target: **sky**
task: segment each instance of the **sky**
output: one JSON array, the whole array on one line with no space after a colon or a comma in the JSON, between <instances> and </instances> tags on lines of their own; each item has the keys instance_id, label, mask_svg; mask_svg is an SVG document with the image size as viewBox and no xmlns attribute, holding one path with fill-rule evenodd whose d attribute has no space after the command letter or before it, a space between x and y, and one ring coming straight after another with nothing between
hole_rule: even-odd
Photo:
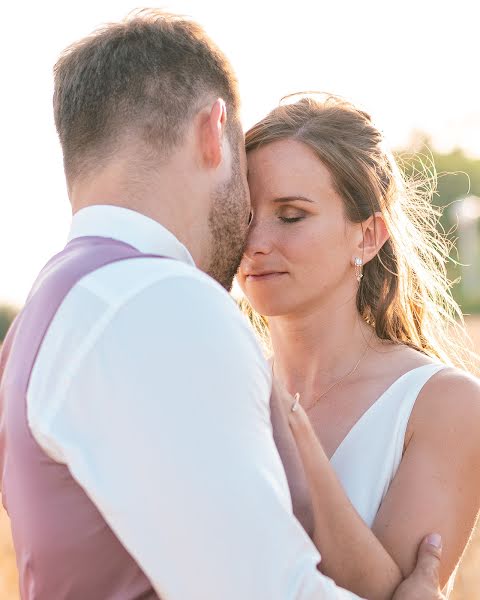
<instances>
[{"instance_id":1,"label":"sky","mask_svg":"<svg viewBox=\"0 0 480 600\"><path fill-rule=\"evenodd\" d=\"M231 60L240 82L243 122L246 129L273 108L284 95L303 90L327 91L342 95L368 111L383 131L390 146L396 148L406 145L416 131L426 131L439 151L461 146L469 155L480 157L480 79L478 75L478 23L473 13L476 3L469 0L443 1L351 0L347 1L297 0L288 3L277 0L210 0L134 3L121 0L37 1L11 2L2 11L2 35L0 39L2 147L0 190L0 302L22 304L37 273L51 256L64 246L69 227L71 213L64 180L61 152L54 127L51 103L53 85L52 68L60 52L69 44L86 35L103 23L122 19L130 11L141 6L155 6L191 16L203 26Z\"/></svg>"}]
</instances>

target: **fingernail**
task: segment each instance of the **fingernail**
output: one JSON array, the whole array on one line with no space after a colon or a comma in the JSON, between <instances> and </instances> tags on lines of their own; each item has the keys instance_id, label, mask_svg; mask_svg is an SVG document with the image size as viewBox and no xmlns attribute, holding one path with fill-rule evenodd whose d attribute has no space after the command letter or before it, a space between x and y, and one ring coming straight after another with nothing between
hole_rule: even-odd
<instances>
[{"instance_id":1,"label":"fingernail","mask_svg":"<svg viewBox=\"0 0 480 600\"><path fill-rule=\"evenodd\" d=\"M435 533L434 534L430 534L426 539L427 543L439 549L442 547L442 540L440 535Z\"/></svg>"}]
</instances>

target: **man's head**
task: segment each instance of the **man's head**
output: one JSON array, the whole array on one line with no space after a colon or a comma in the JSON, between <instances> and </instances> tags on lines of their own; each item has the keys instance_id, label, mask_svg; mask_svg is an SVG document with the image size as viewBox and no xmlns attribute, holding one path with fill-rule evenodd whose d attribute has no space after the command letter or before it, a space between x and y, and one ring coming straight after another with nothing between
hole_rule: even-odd
<instances>
[{"instance_id":1,"label":"man's head","mask_svg":"<svg viewBox=\"0 0 480 600\"><path fill-rule=\"evenodd\" d=\"M135 13L122 22L108 25L68 48L55 65L54 115L63 151L66 176L74 211L88 204L119 204L142 212L166 225L188 246L198 264L228 288L241 256L249 209L248 190L244 173L243 138L239 117L239 101L237 80L226 58L198 25L187 19L155 10L146 10Z\"/></svg>"}]
</instances>

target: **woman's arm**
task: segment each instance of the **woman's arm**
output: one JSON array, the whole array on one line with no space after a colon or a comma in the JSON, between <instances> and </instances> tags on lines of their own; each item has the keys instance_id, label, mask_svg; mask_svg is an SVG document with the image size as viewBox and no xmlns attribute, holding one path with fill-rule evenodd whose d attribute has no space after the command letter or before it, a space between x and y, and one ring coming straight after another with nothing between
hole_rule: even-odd
<instances>
[{"instance_id":1,"label":"woman's arm","mask_svg":"<svg viewBox=\"0 0 480 600\"><path fill-rule=\"evenodd\" d=\"M311 494L314 517L314 542L322 556L320 567L322 572L335 580L337 584L371 600L389 600L403 578L400 568L375 535L363 521L347 497L316 435L304 410L300 406L296 412L289 412L288 418L304 468Z\"/></svg>"},{"instance_id":2,"label":"woman's arm","mask_svg":"<svg viewBox=\"0 0 480 600\"><path fill-rule=\"evenodd\" d=\"M425 532L436 531L442 535L443 547L440 575L441 587L445 585L460 559L474 527L480 505L480 381L451 369L441 371L427 383L417 400L410 421L405 453L396 476L380 508L373 526L373 531L406 575L413 571L416 555L415 548Z\"/></svg>"},{"instance_id":3,"label":"woman's arm","mask_svg":"<svg viewBox=\"0 0 480 600\"><path fill-rule=\"evenodd\" d=\"M456 565L466 545L476 518L480 500L480 384L474 379L455 371L445 370L433 377L420 394L410 421L406 450L401 465L377 516L372 531L368 528L349 501L330 464L304 411L289 412L289 421L302 459L312 495L315 523L315 542L322 555L321 570L341 585L373 600L389 598L402 578L412 572L418 545L424 535L430 531L438 531L445 542L441 568L441 585L445 584Z\"/></svg>"}]
</instances>

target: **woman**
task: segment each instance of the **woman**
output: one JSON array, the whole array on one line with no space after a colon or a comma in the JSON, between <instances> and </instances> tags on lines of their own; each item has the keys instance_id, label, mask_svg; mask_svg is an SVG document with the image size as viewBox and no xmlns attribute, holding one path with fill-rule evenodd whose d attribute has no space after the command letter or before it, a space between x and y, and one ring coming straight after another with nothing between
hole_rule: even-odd
<instances>
[{"instance_id":1,"label":"woman","mask_svg":"<svg viewBox=\"0 0 480 600\"><path fill-rule=\"evenodd\" d=\"M288 417L309 487L314 519L312 536L322 555L321 569L339 584L370 600L390 598L397 585L413 569L418 543L429 530L441 532L444 545L441 569L442 585L448 587L472 530L479 507L480 479L480 385L463 370L465 358L453 335L459 310L450 295L444 269L447 247L435 230L435 214L428 196L405 186L392 156L383 149L382 137L367 114L333 96L320 101L309 97L278 107L247 133L246 144L253 214L248 240L237 280L256 313L263 316L273 352L272 367L275 376L295 398L288 397Z\"/></svg>"}]
</instances>

